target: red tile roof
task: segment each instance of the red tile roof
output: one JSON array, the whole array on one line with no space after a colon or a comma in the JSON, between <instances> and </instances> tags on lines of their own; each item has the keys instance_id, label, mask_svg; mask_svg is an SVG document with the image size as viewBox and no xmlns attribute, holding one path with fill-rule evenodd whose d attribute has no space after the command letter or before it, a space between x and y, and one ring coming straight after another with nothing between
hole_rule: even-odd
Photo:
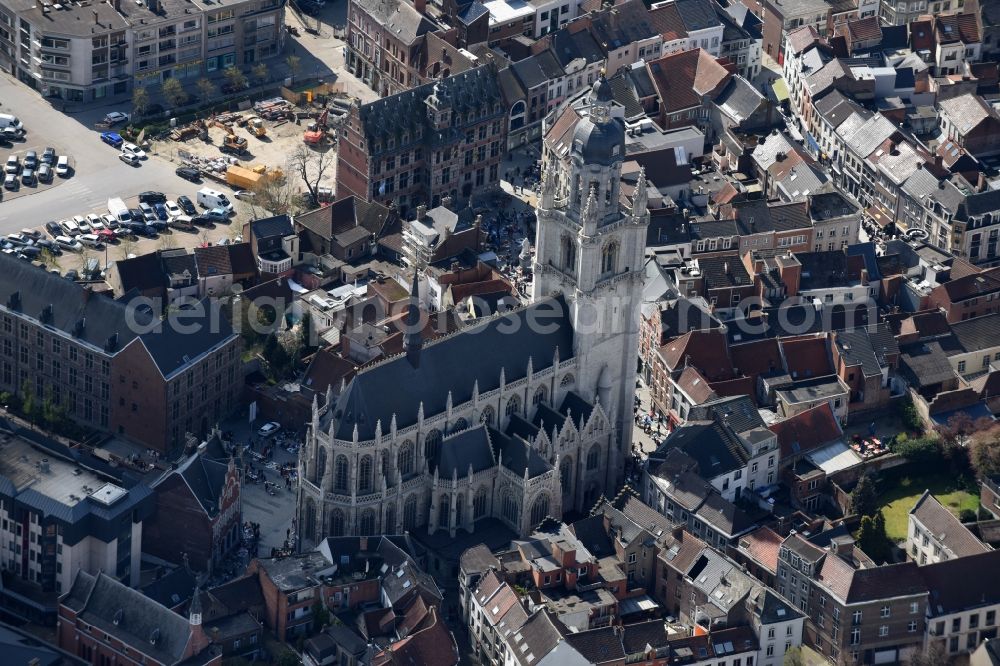
<instances>
[{"instance_id":1,"label":"red tile roof","mask_svg":"<svg viewBox=\"0 0 1000 666\"><path fill-rule=\"evenodd\" d=\"M798 28L787 33L786 37L788 44L788 51L792 54L796 54L800 53L818 41L819 35L813 26L809 25Z\"/></svg>"},{"instance_id":2,"label":"red tile roof","mask_svg":"<svg viewBox=\"0 0 1000 666\"><path fill-rule=\"evenodd\" d=\"M730 346L730 356L736 372L755 378L760 375L775 371L780 371L784 369L784 363L781 356L778 340L774 338L767 338L761 340Z\"/></svg>"},{"instance_id":3,"label":"red tile roof","mask_svg":"<svg viewBox=\"0 0 1000 666\"><path fill-rule=\"evenodd\" d=\"M780 547L783 539L779 534L770 528L765 526L751 532L740 538L738 544L738 550L745 553L771 573L776 574Z\"/></svg>"},{"instance_id":4,"label":"red tile roof","mask_svg":"<svg viewBox=\"0 0 1000 666\"><path fill-rule=\"evenodd\" d=\"M804 335L784 338L780 342L788 371L794 379L801 379L828 375L833 373L833 368L827 346L826 336Z\"/></svg>"},{"instance_id":5,"label":"red tile roof","mask_svg":"<svg viewBox=\"0 0 1000 666\"><path fill-rule=\"evenodd\" d=\"M733 375L732 364L729 358L726 336L722 331L691 331L661 347L659 352L670 371L682 368L686 363L698 369L704 377L711 381L730 379Z\"/></svg>"},{"instance_id":6,"label":"red tile roof","mask_svg":"<svg viewBox=\"0 0 1000 666\"><path fill-rule=\"evenodd\" d=\"M777 435L782 459L816 450L842 437L843 433L829 403L823 403L773 425L768 428Z\"/></svg>"},{"instance_id":7,"label":"red tile roof","mask_svg":"<svg viewBox=\"0 0 1000 666\"><path fill-rule=\"evenodd\" d=\"M372 666L386 666L390 665L409 666L452 666L459 663L457 647L453 637L442 621L437 616L437 611L432 608L431 613L435 620L428 627L392 644L391 649L377 653L372 661Z\"/></svg>"},{"instance_id":8,"label":"red tile roof","mask_svg":"<svg viewBox=\"0 0 1000 666\"><path fill-rule=\"evenodd\" d=\"M701 106L703 96L709 96L719 91L732 75L730 71L706 51L698 48L664 56L647 64L648 70L657 92L662 108L666 114Z\"/></svg>"},{"instance_id":9,"label":"red tile roof","mask_svg":"<svg viewBox=\"0 0 1000 666\"><path fill-rule=\"evenodd\" d=\"M676 3L666 3L649 11L648 16L652 25L654 30L661 34L664 42L669 42L686 38L688 34Z\"/></svg>"},{"instance_id":10,"label":"red tile roof","mask_svg":"<svg viewBox=\"0 0 1000 666\"><path fill-rule=\"evenodd\" d=\"M716 396L708 382L696 368L692 367L686 367L676 381L678 386L696 405L701 404Z\"/></svg>"}]
</instances>

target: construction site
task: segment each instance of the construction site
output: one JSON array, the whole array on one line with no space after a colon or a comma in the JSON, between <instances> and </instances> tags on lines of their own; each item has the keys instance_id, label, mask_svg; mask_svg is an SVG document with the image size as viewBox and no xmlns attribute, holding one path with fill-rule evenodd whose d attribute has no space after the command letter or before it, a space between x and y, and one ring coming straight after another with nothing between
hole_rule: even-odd
<instances>
[{"instance_id":1,"label":"construction site","mask_svg":"<svg viewBox=\"0 0 1000 666\"><path fill-rule=\"evenodd\" d=\"M323 86L318 89L299 93L283 90L283 96L260 101L243 111L220 114L172 128L168 140L160 145L159 154L170 159L180 166L196 169L204 181L227 185L235 190L254 190L265 179L286 173L290 157L305 150L317 155L337 150L338 129L354 100L331 86ZM324 172L319 185L324 198L332 200L336 173L334 164Z\"/></svg>"}]
</instances>

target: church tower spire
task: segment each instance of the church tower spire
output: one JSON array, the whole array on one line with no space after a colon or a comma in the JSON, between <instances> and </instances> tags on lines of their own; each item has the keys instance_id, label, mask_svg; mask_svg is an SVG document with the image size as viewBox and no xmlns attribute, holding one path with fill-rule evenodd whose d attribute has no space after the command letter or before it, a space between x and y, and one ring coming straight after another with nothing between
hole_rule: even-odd
<instances>
[{"instance_id":1,"label":"church tower spire","mask_svg":"<svg viewBox=\"0 0 1000 666\"><path fill-rule=\"evenodd\" d=\"M405 323L404 342L404 347L407 359L414 368L419 367L420 353L423 345L419 304L419 272L415 268L413 278Z\"/></svg>"}]
</instances>

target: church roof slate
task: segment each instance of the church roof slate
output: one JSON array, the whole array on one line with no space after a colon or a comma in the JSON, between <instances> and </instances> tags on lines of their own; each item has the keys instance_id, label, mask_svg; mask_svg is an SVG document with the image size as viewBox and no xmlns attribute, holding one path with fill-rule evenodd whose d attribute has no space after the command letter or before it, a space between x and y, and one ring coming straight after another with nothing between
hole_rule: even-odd
<instances>
[{"instance_id":1,"label":"church roof slate","mask_svg":"<svg viewBox=\"0 0 1000 666\"><path fill-rule=\"evenodd\" d=\"M355 376L332 410L328 410L321 421L324 432L335 418L334 436L340 439L351 440L356 425L360 440L373 439L377 422L381 421L382 432L387 432L394 414L400 429L417 423L419 406L423 404L425 417L445 412L449 391L454 405L470 401L476 383L481 394L500 388L501 369L508 384L526 377L529 358L535 371L550 367L557 350L561 362L573 357L573 329L567 304L562 296L555 296L425 344L416 367L402 355L364 369Z\"/></svg>"},{"instance_id":2,"label":"church roof slate","mask_svg":"<svg viewBox=\"0 0 1000 666\"><path fill-rule=\"evenodd\" d=\"M485 427L478 426L444 438L434 463L440 478L448 479L454 475L463 476L467 475L470 465L474 473L492 468L495 464L490 439Z\"/></svg>"}]
</instances>

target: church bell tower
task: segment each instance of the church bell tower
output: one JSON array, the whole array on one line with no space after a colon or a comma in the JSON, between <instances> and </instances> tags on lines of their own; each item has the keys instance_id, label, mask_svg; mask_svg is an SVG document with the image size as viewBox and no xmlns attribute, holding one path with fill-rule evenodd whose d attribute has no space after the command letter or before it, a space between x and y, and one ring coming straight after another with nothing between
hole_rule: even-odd
<instances>
[{"instance_id":1,"label":"church bell tower","mask_svg":"<svg viewBox=\"0 0 1000 666\"><path fill-rule=\"evenodd\" d=\"M561 161L551 156L544 165L537 215L536 249L532 295L534 301L560 292L566 298L574 328L574 353L579 365L576 389L585 399L599 401L606 412L614 418L621 456L627 456L631 446L631 416L637 366L639 317L648 216L645 177L641 171L630 208L620 201L621 168L625 150L625 122L614 114L611 85L602 74L589 94L589 104L575 127L570 154Z\"/></svg>"}]
</instances>

